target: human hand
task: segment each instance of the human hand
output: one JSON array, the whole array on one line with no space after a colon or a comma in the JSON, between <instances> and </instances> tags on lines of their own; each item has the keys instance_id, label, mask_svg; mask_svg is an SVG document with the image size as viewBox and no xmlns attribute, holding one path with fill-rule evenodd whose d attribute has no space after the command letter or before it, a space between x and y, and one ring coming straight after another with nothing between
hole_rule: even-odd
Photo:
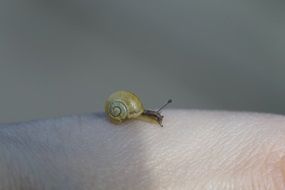
<instances>
[{"instance_id":1,"label":"human hand","mask_svg":"<svg viewBox=\"0 0 285 190\"><path fill-rule=\"evenodd\" d=\"M137 189L151 190L156 189L195 189L199 190L210 189L226 190L235 189L257 190L268 189L285 189L285 117L276 115L251 113L206 111L174 110L165 110L164 114L163 129L158 125L136 120L117 125L112 124L106 119L104 114L93 114L78 116L72 116L14 124L0 126L0 189L11 190L50 189L86 190L95 189Z\"/></svg>"}]
</instances>

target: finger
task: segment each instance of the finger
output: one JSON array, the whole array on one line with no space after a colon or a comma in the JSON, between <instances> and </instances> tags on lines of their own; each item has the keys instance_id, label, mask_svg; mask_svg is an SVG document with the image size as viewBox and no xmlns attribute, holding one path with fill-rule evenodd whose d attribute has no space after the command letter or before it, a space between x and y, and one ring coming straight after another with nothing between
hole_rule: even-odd
<instances>
[{"instance_id":1,"label":"finger","mask_svg":"<svg viewBox=\"0 0 285 190\"><path fill-rule=\"evenodd\" d=\"M0 151L6 156L6 161L2 161L2 165L9 165L9 172L2 170L2 176L8 173L18 180L18 186L25 184L26 180L20 176L26 175L38 183L29 184L34 188L42 186L48 187L78 189L212 189L284 189L284 159L285 149L284 145L285 123L285 117L267 114L177 110L164 111L164 128L148 123L140 121L132 121L117 125L110 123L103 114L69 117L33 122L1 128L1 142Z\"/></svg>"}]
</instances>

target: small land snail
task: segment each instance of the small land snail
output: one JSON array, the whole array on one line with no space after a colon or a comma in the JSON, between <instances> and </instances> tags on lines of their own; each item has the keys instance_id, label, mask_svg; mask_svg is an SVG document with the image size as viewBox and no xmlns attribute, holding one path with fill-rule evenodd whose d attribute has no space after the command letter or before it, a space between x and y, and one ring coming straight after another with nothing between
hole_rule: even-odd
<instances>
[{"instance_id":1,"label":"small land snail","mask_svg":"<svg viewBox=\"0 0 285 190\"><path fill-rule=\"evenodd\" d=\"M163 117L160 112L165 106L172 102L172 100L171 99L167 100L169 101L156 111L149 110L145 110L143 105L138 96L131 92L127 91L117 91L112 94L109 97L105 103L105 112L110 119L113 123L120 123L130 119L135 119L140 117L143 116L153 120L153 119L162 127L163 127L162 123Z\"/></svg>"}]
</instances>

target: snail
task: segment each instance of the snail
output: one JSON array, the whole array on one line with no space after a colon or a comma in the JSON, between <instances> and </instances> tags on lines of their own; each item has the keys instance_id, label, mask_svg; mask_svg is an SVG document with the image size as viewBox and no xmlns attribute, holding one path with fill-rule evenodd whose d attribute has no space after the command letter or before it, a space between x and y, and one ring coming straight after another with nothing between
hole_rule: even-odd
<instances>
[{"instance_id":1,"label":"snail","mask_svg":"<svg viewBox=\"0 0 285 190\"><path fill-rule=\"evenodd\" d=\"M162 127L163 127L162 123L163 117L160 112L165 106L172 102L171 98L167 102L167 103L162 106L156 111L149 110L145 110L143 105L141 101L137 95L129 91L117 91L112 94L108 98L105 103L105 112L106 114L110 119L113 123L121 123L127 120L132 119L141 118L139 117L144 116L149 119L153 119Z\"/></svg>"}]
</instances>

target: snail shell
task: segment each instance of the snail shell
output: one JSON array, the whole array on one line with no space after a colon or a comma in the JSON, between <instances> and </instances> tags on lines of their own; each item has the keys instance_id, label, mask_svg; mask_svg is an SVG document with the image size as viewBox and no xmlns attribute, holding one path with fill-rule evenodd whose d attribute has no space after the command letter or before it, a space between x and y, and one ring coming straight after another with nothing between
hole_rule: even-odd
<instances>
[{"instance_id":1,"label":"snail shell","mask_svg":"<svg viewBox=\"0 0 285 190\"><path fill-rule=\"evenodd\" d=\"M138 97L138 96L131 92L127 91L117 91L110 95L106 102L105 103L105 112L113 122L118 123L120 123L126 120L140 116L144 111L144 108L142 103Z\"/></svg>"}]
</instances>

